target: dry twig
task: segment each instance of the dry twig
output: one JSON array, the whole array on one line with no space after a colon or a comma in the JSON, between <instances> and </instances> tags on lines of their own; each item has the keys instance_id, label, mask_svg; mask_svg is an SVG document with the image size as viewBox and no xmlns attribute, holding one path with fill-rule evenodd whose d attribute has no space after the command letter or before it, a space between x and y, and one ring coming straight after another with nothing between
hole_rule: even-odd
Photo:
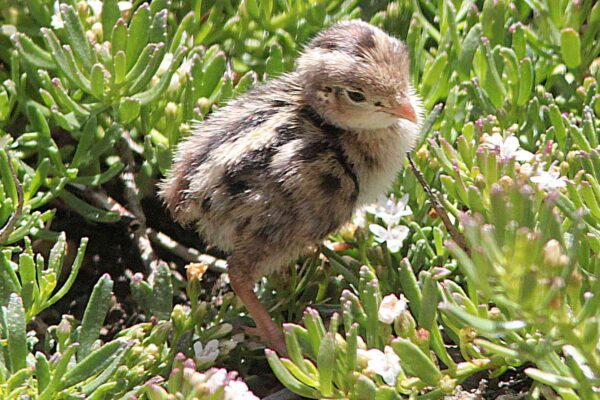
<instances>
[{"instance_id":1,"label":"dry twig","mask_svg":"<svg viewBox=\"0 0 600 400\"><path fill-rule=\"evenodd\" d=\"M156 231L148 227L147 232L149 237L153 243L157 244L183 259L189 262L198 262L206 264L210 270L220 273L227 272L227 263L225 260L217 258L207 254L203 254L196 249L187 247L176 241L164 233Z\"/></svg>"},{"instance_id":2,"label":"dry twig","mask_svg":"<svg viewBox=\"0 0 600 400\"><path fill-rule=\"evenodd\" d=\"M173 254L189 262L200 262L208 265L209 270L219 273L227 272L227 264L226 260L217 258L208 254L204 254L194 248L187 247L172 238L164 233L147 227L146 232L151 242L167 250ZM118 213L123 219L132 220L136 218L133 213L103 191L86 188L82 195L89 201L96 206L106 210Z\"/></svg>"},{"instance_id":3,"label":"dry twig","mask_svg":"<svg viewBox=\"0 0 600 400\"><path fill-rule=\"evenodd\" d=\"M420 170L416 166L412 158L410 153L407 153L407 157L412 170L420 184L428 196L432 206L439 216L454 242L464 251L468 254L470 254L465 238L456 228L452 223L446 211L439 200L439 193L434 193L434 189L429 186L425 180Z\"/></svg>"},{"instance_id":4,"label":"dry twig","mask_svg":"<svg viewBox=\"0 0 600 400\"><path fill-rule=\"evenodd\" d=\"M130 147L131 138L125 129L122 133L122 138L119 142L117 148L119 154L125 166L120 176L124 186L124 195L127 202L127 208L134 218L129 224L133 241L135 242L147 272L153 276L159 263L159 260L154 251L147 233L146 218L138 197L139 189L135 181L135 162L132 151Z\"/></svg>"},{"instance_id":5,"label":"dry twig","mask_svg":"<svg viewBox=\"0 0 600 400\"><path fill-rule=\"evenodd\" d=\"M130 220L136 218L130 211L102 190L98 189L92 189L88 187L83 187L83 196L91 203L98 207L108 211L114 212L118 214L125 220Z\"/></svg>"}]
</instances>

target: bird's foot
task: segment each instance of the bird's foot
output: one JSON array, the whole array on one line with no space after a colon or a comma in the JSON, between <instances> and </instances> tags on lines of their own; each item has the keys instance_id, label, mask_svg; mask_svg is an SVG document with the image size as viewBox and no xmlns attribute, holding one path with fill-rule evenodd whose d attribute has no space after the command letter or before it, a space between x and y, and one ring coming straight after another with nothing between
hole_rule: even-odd
<instances>
[{"instance_id":1,"label":"bird's foot","mask_svg":"<svg viewBox=\"0 0 600 400\"><path fill-rule=\"evenodd\" d=\"M280 328L273 323L273 326L267 327L247 327L249 326L242 327L247 334L259 337L261 341L268 347L276 351L278 355L287 357L287 350L284 339L283 334Z\"/></svg>"}]
</instances>

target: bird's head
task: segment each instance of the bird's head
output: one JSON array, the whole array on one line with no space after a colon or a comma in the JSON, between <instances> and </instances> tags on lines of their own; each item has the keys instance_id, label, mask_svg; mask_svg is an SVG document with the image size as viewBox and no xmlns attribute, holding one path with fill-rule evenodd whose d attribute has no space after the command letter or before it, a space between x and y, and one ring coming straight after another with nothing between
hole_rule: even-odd
<instances>
[{"instance_id":1,"label":"bird's head","mask_svg":"<svg viewBox=\"0 0 600 400\"><path fill-rule=\"evenodd\" d=\"M403 43L370 24L360 21L352 21L339 23L317 34L307 46L298 61L298 70L305 99L326 121L345 129L364 130L389 127L401 120L405 123L419 125L421 118L421 107L420 102L410 83L410 58L408 50Z\"/></svg>"}]
</instances>

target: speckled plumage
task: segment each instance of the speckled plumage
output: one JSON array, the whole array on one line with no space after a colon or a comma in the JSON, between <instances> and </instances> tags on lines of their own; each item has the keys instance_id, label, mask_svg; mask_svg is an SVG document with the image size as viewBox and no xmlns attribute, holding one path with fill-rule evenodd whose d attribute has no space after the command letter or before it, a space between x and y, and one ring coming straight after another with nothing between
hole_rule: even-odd
<instances>
[{"instance_id":1,"label":"speckled plumage","mask_svg":"<svg viewBox=\"0 0 600 400\"><path fill-rule=\"evenodd\" d=\"M162 184L161 195L172 214L181 223L194 226L206 240L229 253L230 274L243 274L252 284L261 276L284 266L312 245L317 244L350 219L357 206L370 202L389 188L402 165L405 153L411 149L417 138L422 109L409 84L408 53L402 43L369 24L355 21L335 25L317 35L301 55L296 71L255 88L214 113L206 120L194 126L193 133L178 146L171 171ZM359 91L366 100L352 101L350 91Z\"/></svg>"}]
</instances>

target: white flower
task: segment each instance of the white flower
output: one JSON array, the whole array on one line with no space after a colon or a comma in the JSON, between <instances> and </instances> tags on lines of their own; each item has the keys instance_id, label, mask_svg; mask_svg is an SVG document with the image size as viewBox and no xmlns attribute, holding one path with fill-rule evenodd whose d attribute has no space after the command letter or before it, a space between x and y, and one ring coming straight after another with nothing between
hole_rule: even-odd
<instances>
[{"instance_id":1,"label":"white flower","mask_svg":"<svg viewBox=\"0 0 600 400\"><path fill-rule=\"evenodd\" d=\"M130 1L119 1L118 4L119 10L122 12L130 10L133 6L132 2Z\"/></svg>"},{"instance_id":2,"label":"white flower","mask_svg":"<svg viewBox=\"0 0 600 400\"><path fill-rule=\"evenodd\" d=\"M246 384L242 381L237 380L233 380L228 383L225 387L223 400L259 400L248 388Z\"/></svg>"},{"instance_id":3,"label":"white flower","mask_svg":"<svg viewBox=\"0 0 600 400\"><path fill-rule=\"evenodd\" d=\"M378 313L379 322L380 321L386 324L391 324L401 313L407 309L407 301L403 295L401 295L399 300L393 293L384 297L379 308Z\"/></svg>"},{"instance_id":4,"label":"white flower","mask_svg":"<svg viewBox=\"0 0 600 400\"><path fill-rule=\"evenodd\" d=\"M195 357L196 362L200 365L211 365L217 358L219 354L219 341L215 339L211 339L204 347L200 341L197 341L193 346Z\"/></svg>"},{"instance_id":5,"label":"white flower","mask_svg":"<svg viewBox=\"0 0 600 400\"><path fill-rule=\"evenodd\" d=\"M193 58L189 57L182 62L177 71L181 78L190 73L193 62Z\"/></svg>"},{"instance_id":6,"label":"white flower","mask_svg":"<svg viewBox=\"0 0 600 400\"><path fill-rule=\"evenodd\" d=\"M239 374L235 371L228 371L222 368L212 368L204 373L193 371L193 376L190 382L197 381L197 384L208 390L208 395L213 395L223 388L223 396L219 397L220 399L227 400L259 400L248 388L244 382L236 379Z\"/></svg>"},{"instance_id":7,"label":"white flower","mask_svg":"<svg viewBox=\"0 0 600 400\"><path fill-rule=\"evenodd\" d=\"M370 224L369 227L370 231L375 235L375 240L380 243L386 242L388 249L393 253L398 252L402 246L403 241L407 238L409 232L409 228L405 226L396 226L392 227L388 226L387 229L379 225L375 224Z\"/></svg>"},{"instance_id":8,"label":"white flower","mask_svg":"<svg viewBox=\"0 0 600 400\"><path fill-rule=\"evenodd\" d=\"M208 389L210 394L213 394L223 386L225 385L227 377L227 372L224 368L216 369L213 368L205 374L208 378L206 382L206 386Z\"/></svg>"},{"instance_id":9,"label":"white flower","mask_svg":"<svg viewBox=\"0 0 600 400\"><path fill-rule=\"evenodd\" d=\"M368 359L368 364L367 369L381 376L386 384L392 386L396 385L396 378L402 371L399 358L390 346L385 346L384 351L373 349L366 351L366 355Z\"/></svg>"},{"instance_id":10,"label":"white flower","mask_svg":"<svg viewBox=\"0 0 600 400\"><path fill-rule=\"evenodd\" d=\"M63 22L61 15L58 13L56 13L52 15L50 24L52 28L56 29L57 30L62 29L64 26L64 20Z\"/></svg>"},{"instance_id":11,"label":"white flower","mask_svg":"<svg viewBox=\"0 0 600 400\"><path fill-rule=\"evenodd\" d=\"M412 210L407 204L409 199L408 194L406 194L396 201L395 197L393 194L388 198L385 196L381 196L376 203L364 207L365 211L376 216L376 217L381 218L388 227L399 223L401 217L412 215Z\"/></svg>"},{"instance_id":12,"label":"white flower","mask_svg":"<svg viewBox=\"0 0 600 400\"><path fill-rule=\"evenodd\" d=\"M173 74L170 81L169 86L167 90L170 92L174 92L178 90L180 86L180 78L178 74L176 73L174 74Z\"/></svg>"},{"instance_id":13,"label":"white flower","mask_svg":"<svg viewBox=\"0 0 600 400\"><path fill-rule=\"evenodd\" d=\"M522 165L521 163L519 170L519 174L522 178L526 179L531 177L534 171L533 165L528 163L523 163Z\"/></svg>"},{"instance_id":14,"label":"white flower","mask_svg":"<svg viewBox=\"0 0 600 400\"><path fill-rule=\"evenodd\" d=\"M518 161L525 162L532 160L534 158L534 154L528 151L521 149L519 141L517 137L511 135L503 139L499 133L495 133L492 135L483 135L483 146L496 151L502 160L507 160L513 158Z\"/></svg>"},{"instance_id":15,"label":"white flower","mask_svg":"<svg viewBox=\"0 0 600 400\"><path fill-rule=\"evenodd\" d=\"M64 22L60 13L60 2L57 0L53 3L53 16L52 14L50 25L55 29L62 29L64 26Z\"/></svg>"},{"instance_id":16,"label":"white flower","mask_svg":"<svg viewBox=\"0 0 600 400\"><path fill-rule=\"evenodd\" d=\"M535 175L530 178L532 182L537 184L540 189L545 190L554 190L566 187L567 182L565 177L560 176L560 171L553 167L550 171L538 170Z\"/></svg>"},{"instance_id":17,"label":"white flower","mask_svg":"<svg viewBox=\"0 0 600 400\"><path fill-rule=\"evenodd\" d=\"M103 1L97 0L88 0L87 2L88 6L92 9L92 11L95 16L99 16L101 14L103 6Z\"/></svg>"}]
</instances>

